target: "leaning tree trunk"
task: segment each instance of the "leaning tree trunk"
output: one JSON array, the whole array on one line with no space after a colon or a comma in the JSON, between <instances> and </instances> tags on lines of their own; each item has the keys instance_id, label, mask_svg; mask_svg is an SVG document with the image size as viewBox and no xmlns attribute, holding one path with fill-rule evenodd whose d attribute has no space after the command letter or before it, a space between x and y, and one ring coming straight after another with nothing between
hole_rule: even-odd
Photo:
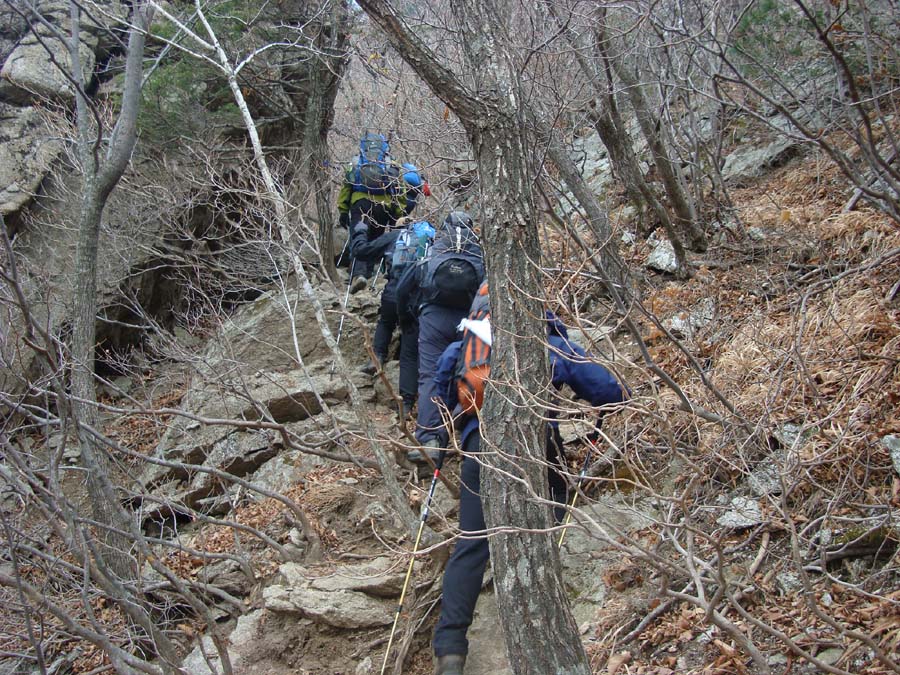
<instances>
[{"instance_id":1,"label":"leaning tree trunk","mask_svg":"<svg viewBox=\"0 0 900 675\"><path fill-rule=\"evenodd\" d=\"M502 0L462 0L451 4L459 25L466 63L465 82L474 82L471 88L441 63L385 0L359 0L359 4L390 37L394 47L460 119L468 134L478 166L482 208L482 238L491 296L493 334L492 375L486 394L482 428L485 468L481 485L487 527L503 529L503 533L489 538L495 585L510 665L514 674L545 673L588 675L591 671L562 583L558 551L552 537L544 531L551 523L544 453L544 410L536 409L531 394L546 390L549 378L542 296L545 281L540 272L541 251L532 190L533 172L529 164L534 138L527 134L525 92L518 77L519 64L501 32L515 24L515 4Z\"/></svg>"},{"instance_id":2,"label":"leaning tree trunk","mask_svg":"<svg viewBox=\"0 0 900 675\"><path fill-rule=\"evenodd\" d=\"M671 153L666 142L666 132L661 119L651 109L641 84L627 66L614 59L613 65L616 73L624 84L642 132L650 150L668 202L674 214L675 225L687 240L692 250L704 252L708 245L706 234L699 224L697 214L692 201L685 189L684 178L677 164L672 161Z\"/></svg>"}]
</instances>

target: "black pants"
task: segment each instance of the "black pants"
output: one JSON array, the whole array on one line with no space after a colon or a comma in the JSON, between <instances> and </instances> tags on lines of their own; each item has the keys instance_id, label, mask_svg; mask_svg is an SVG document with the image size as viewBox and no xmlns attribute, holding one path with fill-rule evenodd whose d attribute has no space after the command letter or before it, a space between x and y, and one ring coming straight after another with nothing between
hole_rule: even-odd
<instances>
[{"instance_id":1,"label":"black pants","mask_svg":"<svg viewBox=\"0 0 900 675\"><path fill-rule=\"evenodd\" d=\"M401 327L400 331L399 386L400 395L410 406L416 401L418 381L418 327L416 323L411 326ZM382 294L378 321L373 340L373 349L376 355L382 363L388 360L388 353L393 334L399 323L397 305L394 295L386 292Z\"/></svg>"},{"instance_id":2,"label":"black pants","mask_svg":"<svg viewBox=\"0 0 900 675\"><path fill-rule=\"evenodd\" d=\"M368 229L368 240L371 241L379 236L395 224L396 219L385 205L368 199L360 199L353 203L350 209L350 231L351 235L356 224L362 221L366 222ZM378 266L377 262L359 260L354 262L351 266L354 275L361 275L370 279Z\"/></svg>"},{"instance_id":3,"label":"black pants","mask_svg":"<svg viewBox=\"0 0 900 675\"><path fill-rule=\"evenodd\" d=\"M443 577L443 596L440 616L433 638L433 648L436 656L455 654L464 655L468 653L467 631L471 624L489 556L489 545L486 537L459 538L449 560ZM466 456L463 461L461 474L459 523L462 534L486 530L480 492L480 465L475 458ZM548 463L552 466L558 465L562 445L558 430L548 425L546 450ZM548 472L551 496L557 503L566 503L566 483L561 474L551 468ZM466 438L463 447L464 453L477 453L480 448L480 435L477 430ZM553 513L557 523L562 522L565 510L557 507Z\"/></svg>"}]
</instances>

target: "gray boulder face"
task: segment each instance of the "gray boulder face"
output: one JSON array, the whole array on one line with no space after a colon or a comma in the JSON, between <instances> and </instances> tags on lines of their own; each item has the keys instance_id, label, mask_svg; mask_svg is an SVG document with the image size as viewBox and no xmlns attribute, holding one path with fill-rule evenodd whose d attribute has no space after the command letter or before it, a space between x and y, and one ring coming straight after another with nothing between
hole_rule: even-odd
<instances>
[{"instance_id":1,"label":"gray boulder face","mask_svg":"<svg viewBox=\"0 0 900 675\"><path fill-rule=\"evenodd\" d=\"M280 571L284 583L270 586L263 591L265 606L269 611L298 614L315 622L339 628L355 629L385 626L392 622L396 606L395 598L399 595L405 571L402 567L393 567L389 558L379 558L369 563L341 567L339 573L328 574L293 563L282 564Z\"/></svg>"},{"instance_id":2,"label":"gray boulder face","mask_svg":"<svg viewBox=\"0 0 900 675\"><path fill-rule=\"evenodd\" d=\"M123 290L138 298L148 295L161 295L156 290L164 277L158 266L149 263L158 256L155 248L161 239L171 213L168 209L181 200L182 194L168 191L151 178L144 178L141 167L136 167L127 177L129 185L113 191L104 211L100 235L98 269L98 305L106 317L119 318L115 313L125 306L120 301ZM43 181L41 199L17 217L19 227L15 242L18 271L26 298L37 321L56 334L70 319L75 284L74 253L76 246L80 177L73 173L61 178L51 176ZM9 326L4 326L5 341L0 344L5 367L0 369L0 391L19 394L24 388L23 374L33 376L37 361L33 352L22 343L24 332L20 316L14 315ZM108 343L123 329L113 322L98 321L98 341ZM8 168L0 163L0 174ZM130 190L132 186L140 192L140 196ZM0 157L5 145L0 143Z\"/></svg>"},{"instance_id":3,"label":"gray boulder face","mask_svg":"<svg viewBox=\"0 0 900 675\"><path fill-rule=\"evenodd\" d=\"M28 29L28 24L26 18L16 11L16 5L4 2L0 6L0 63L4 62L15 46Z\"/></svg>"},{"instance_id":4,"label":"gray boulder face","mask_svg":"<svg viewBox=\"0 0 900 675\"><path fill-rule=\"evenodd\" d=\"M53 138L39 112L33 108L22 108L0 102L0 215L7 216L18 211L30 202L62 149L62 141Z\"/></svg>"},{"instance_id":5,"label":"gray boulder face","mask_svg":"<svg viewBox=\"0 0 900 675\"><path fill-rule=\"evenodd\" d=\"M30 34L21 40L6 59L0 71L0 100L22 105L32 104L48 99L70 104L74 102L74 88L68 77L59 69L58 63L69 73L73 67L70 52L62 40L44 35L39 38ZM79 45L79 57L84 80L88 86L92 81L95 62L96 39L88 38L89 42L82 41Z\"/></svg>"},{"instance_id":6,"label":"gray boulder face","mask_svg":"<svg viewBox=\"0 0 900 675\"><path fill-rule=\"evenodd\" d=\"M753 178L761 175L767 169L779 166L795 155L798 150L797 142L789 138L779 138L767 144L759 147L746 147L736 150L727 156L722 172L724 179L732 181Z\"/></svg>"},{"instance_id":7,"label":"gray boulder face","mask_svg":"<svg viewBox=\"0 0 900 675\"><path fill-rule=\"evenodd\" d=\"M655 231L648 241L653 247L647 259L646 265L648 268L668 273L675 273L678 268L678 263L675 254L674 247L669 239L662 237L657 237Z\"/></svg>"}]
</instances>

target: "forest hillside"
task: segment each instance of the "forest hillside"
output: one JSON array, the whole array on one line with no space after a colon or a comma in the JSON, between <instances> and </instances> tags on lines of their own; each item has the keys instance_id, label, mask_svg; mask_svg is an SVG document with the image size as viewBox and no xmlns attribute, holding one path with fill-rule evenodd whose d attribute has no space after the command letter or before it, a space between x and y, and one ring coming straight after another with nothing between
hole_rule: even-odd
<instances>
[{"instance_id":1,"label":"forest hillside","mask_svg":"<svg viewBox=\"0 0 900 675\"><path fill-rule=\"evenodd\" d=\"M478 460L490 561L469 634L465 674L900 673L900 373L900 172L897 161L898 19L894 5L764 0L724 3L453 2L293 0L283 3L5 0L0 6L0 593L0 674L315 674L434 673L431 639L441 611L443 573L454 546L472 537L459 529L462 462ZM440 470L416 461L416 413L402 418L401 338L395 334L379 368L374 339L390 274L383 263L358 286L350 272L342 194L363 134L383 133L396 163L411 163L429 187L410 216L440 226L450 211L467 211L475 223L491 293L491 370L480 415L481 454L461 453L458 433ZM574 388L551 388L545 310L555 312L589 363L605 367L628 391L625 402L591 407ZM547 419L558 420L568 494L563 522L553 521L545 445Z\"/></svg>"}]
</instances>

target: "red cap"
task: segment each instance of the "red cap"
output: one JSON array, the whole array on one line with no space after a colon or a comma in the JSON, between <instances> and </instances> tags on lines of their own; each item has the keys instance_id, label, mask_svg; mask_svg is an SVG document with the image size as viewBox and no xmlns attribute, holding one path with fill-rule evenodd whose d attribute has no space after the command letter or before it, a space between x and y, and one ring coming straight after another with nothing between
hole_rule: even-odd
<instances>
[{"instance_id":1,"label":"red cap","mask_svg":"<svg viewBox=\"0 0 900 675\"><path fill-rule=\"evenodd\" d=\"M426 180L426 182L424 182L422 191L424 195L424 196L428 197L431 196L431 193L429 185Z\"/></svg>"}]
</instances>

